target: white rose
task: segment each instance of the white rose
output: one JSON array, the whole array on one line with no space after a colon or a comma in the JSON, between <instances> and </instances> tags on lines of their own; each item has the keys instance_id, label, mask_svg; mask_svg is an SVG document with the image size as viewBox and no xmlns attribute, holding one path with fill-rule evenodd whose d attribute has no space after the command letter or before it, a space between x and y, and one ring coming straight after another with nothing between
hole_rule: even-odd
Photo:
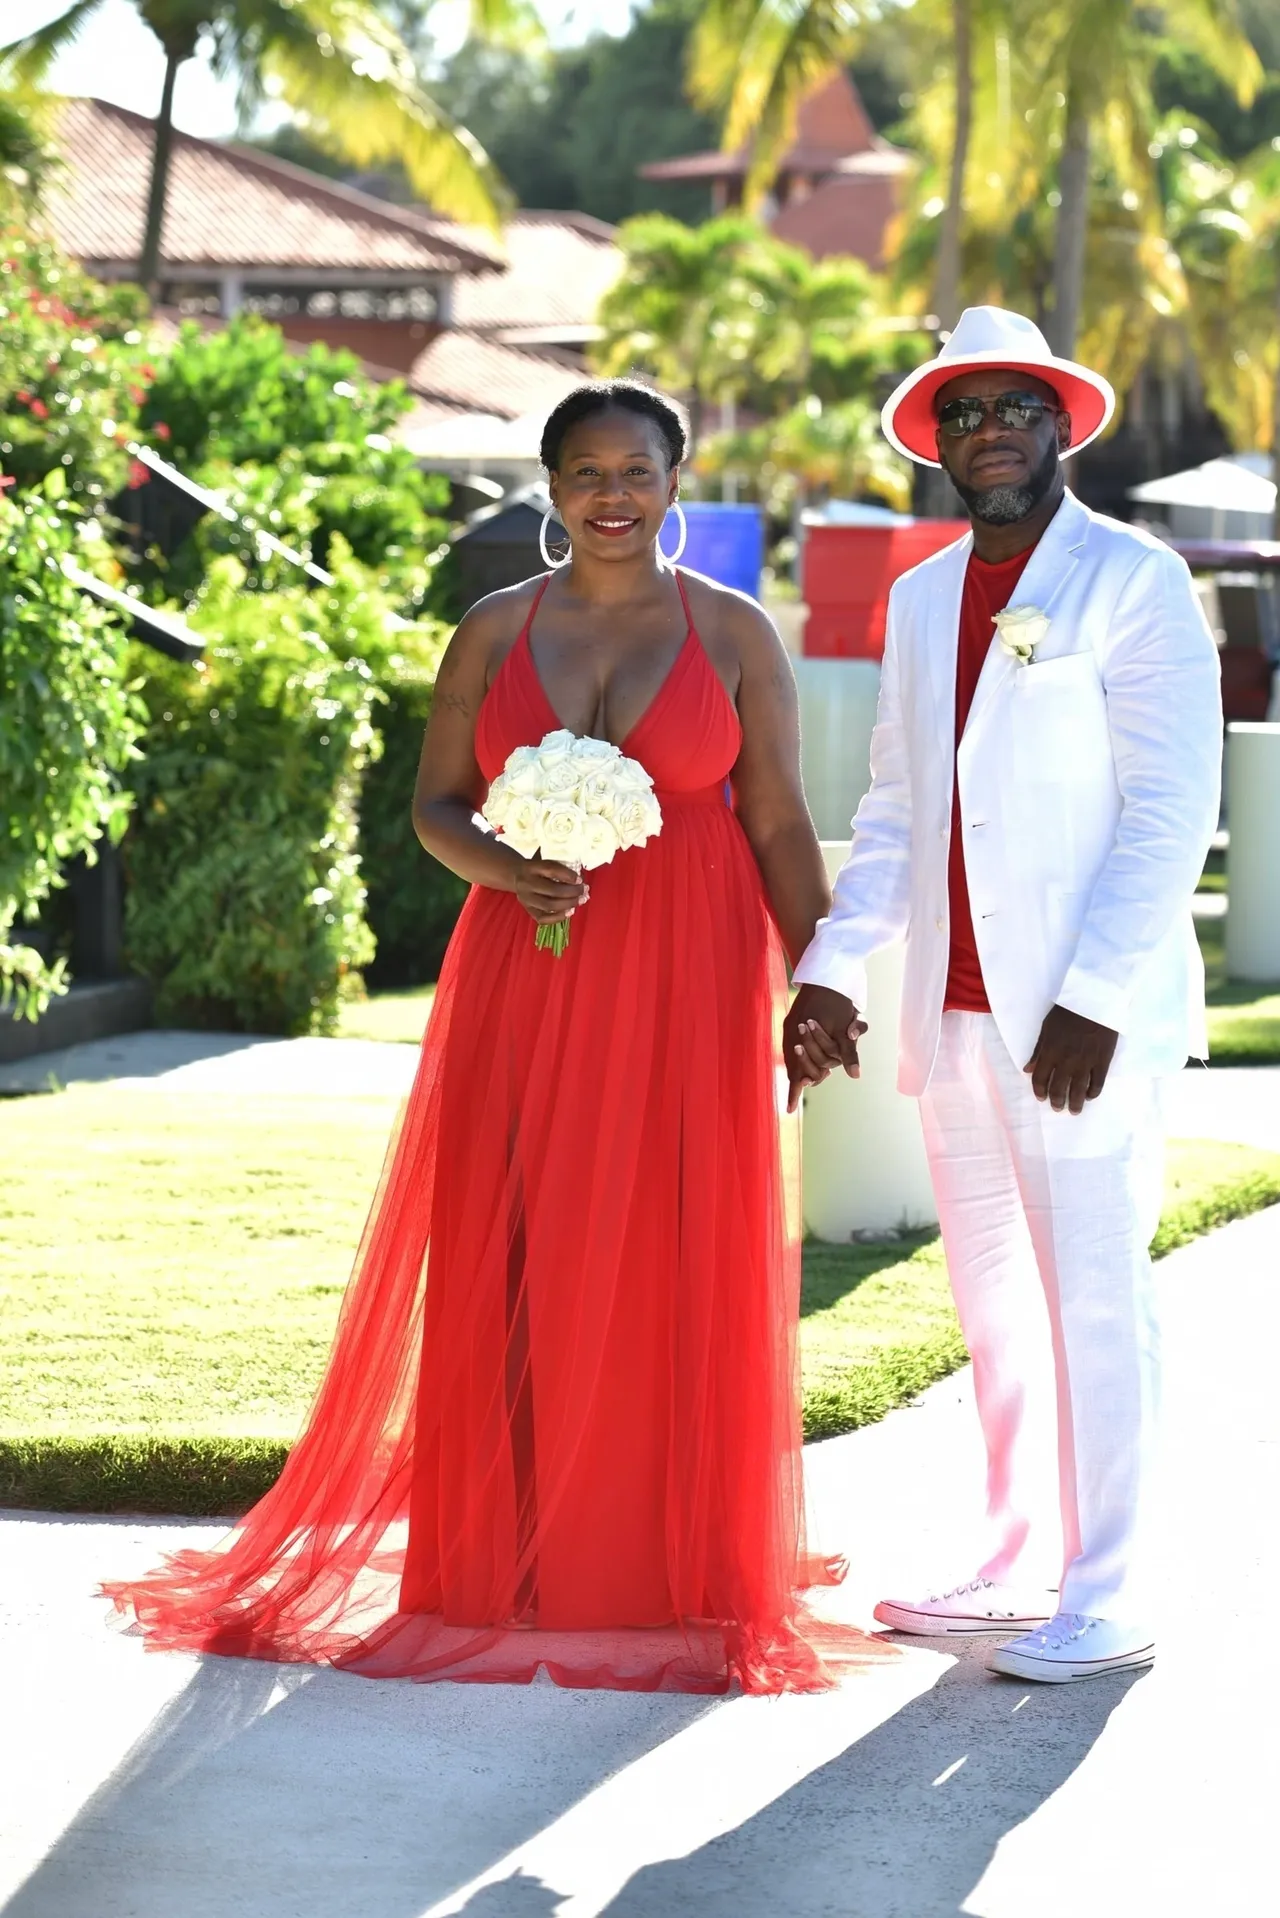
<instances>
[{"instance_id":1,"label":"white rose","mask_svg":"<svg viewBox=\"0 0 1280 1918\"><path fill-rule=\"evenodd\" d=\"M578 802L588 814L612 820L620 797L610 769L598 771L588 771L582 779L578 791Z\"/></svg>"},{"instance_id":2,"label":"white rose","mask_svg":"<svg viewBox=\"0 0 1280 1918\"><path fill-rule=\"evenodd\" d=\"M535 794L540 790L541 775L537 748L530 746L516 748L509 756L504 771L509 791L514 794Z\"/></svg>"},{"instance_id":3,"label":"white rose","mask_svg":"<svg viewBox=\"0 0 1280 1918\"><path fill-rule=\"evenodd\" d=\"M611 770L611 778L617 791L628 793L651 791L653 783L651 777L643 766L636 760L625 757L620 757L617 764Z\"/></svg>"},{"instance_id":4,"label":"white rose","mask_svg":"<svg viewBox=\"0 0 1280 1918\"><path fill-rule=\"evenodd\" d=\"M1027 605L1007 608L993 616L1001 646L1021 663L1028 663L1049 630L1050 620L1038 607Z\"/></svg>"},{"instance_id":5,"label":"white rose","mask_svg":"<svg viewBox=\"0 0 1280 1918\"><path fill-rule=\"evenodd\" d=\"M609 863L620 849L620 842L617 832L606 817L598 815L585 815L582 833L582 850L579 856L581 866L586 870L592 870Z\"/></svg>"},{"instance_id":6,"label":"white rose","mask_svg":"<svg viewBox=\"0 0 1280 1918\"><path fill-rule=\"evenodd\" d=\"M483 817L496 829L502 826L506 809L510 805L512 796L507 775L504 771L498 775L491 784L482 808Z\"/></svg>"},{"instance_id":7,"label":"white rose","mask_svg":"<svg viewBox=\"0 0 1280 1918\"><path fill-rule=\"evenodd\" d=\"M541 844L543 819L546 809L543 801L534 795L512 794L508 801L502 825L503 837L520 855L528 859L537 856Z\"/></svg>"},{"instance_id":8,"label":"white rose","mask_svg":"<svg viewBox=\"0 0 1280 1918\"><path fill-rule=\"evenodd\" d=\"M662 819L659 803L652 792L638 792L625 795L620 801L613 819L613 825L623 849L642 846L649 838L657 835L661 831Z\"/></svg>"},{"instance_id":9,"label":"white rose","mask_svg":"<svg viewBox=\"0 0 1280 1918\"><path fill-rule=\"evenodd\" d=\"M584 736L577 739L573 757L584 763L614 761L621 759L620 750L609 741Z\"/></svg>"},{"instance_id":10,"label":"white rose","mask_svg":"<svg viewBox=\"0 0 1280 1918\"><path fill-rule=\"evenodd\" d=\"M539 761L545 765L556 759L565 757L573 751L578 737L570 730L561 728L545 735L535 751Z\"/></svg>"},{"instance_id":11,"label":"white rose","mask_svg":"<svg viewBox=\"0 0 1280 1918\"><path fill-rule=\"evenodd\" d=\"M540 790L548 798L567 798L575 796L582 778L582 770L573 757L554 756L548 760L539 760Z\"/></svg>"},{"instance_id":12,"label":"white rose","mask_svg":"<svg viewBox=\"0 0 1280 1918\"><path fill-rule=\"evenodd\" d=\"M547 802L543 808L541 827L541 851L544 858L570 864L582 864L588 816L573 801L556 798Z\"/></svg>"}]
</instances>

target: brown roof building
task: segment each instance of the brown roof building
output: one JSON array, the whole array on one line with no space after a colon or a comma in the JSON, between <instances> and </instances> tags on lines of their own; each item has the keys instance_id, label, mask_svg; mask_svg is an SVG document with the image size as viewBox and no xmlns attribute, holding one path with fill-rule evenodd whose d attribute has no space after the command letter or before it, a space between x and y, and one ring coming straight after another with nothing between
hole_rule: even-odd
<instances>
[{"instance_id":1,"label":"brown roof building","mask_svg":"<svg viewBox=\"0 0 1280 1918\"><path fill-rule=\"evenodd\" d=\"M404 429L424 458L471 466L501 456L520 478L536 455L538 422L583 375L582 349L595 334L595 308L622 265L611 226L576 213L517 211L499 238L321 177L258 150L176 134L161 249L161 322L191 317L213 327L240 310L261 312L301 346L318 339L356 352L374 377L403 376L420 402ZM112 105L84 98L65 103L58 135L64 167L47 199L48 218L58 242L98 277L115 281L134 277L141 248L154 128L152 121Z\"/></svg>"},{"instance_id":2,"label":"brown roof building","mask_svg":"<svg viewBox=\"0 0 1280 1918\"><path fill-rule=\"evenodd\" d=\"M842 71L817 87L800 106L794 141L782 159L765 211L769 227L779 238L802 247L817 257L835 254L851 255L876 268L884 265L887 230L901 207L904 184L913 164L911 156L875 134L853 82ZM718 213L740 204L749 161L747 150L734 153L706 152L649 164L640 170L644 178L657 181L699 181L711 184L714 208Z\"/></svg>"},{"instance_id":3,"label":"brown roof building","mask_svg":"<svg viewBox=\"0 0 1280 1918\"><path fill-rule=\"evenodd\" d=\"M303 342L319 339L352 349L377 366L406 373L434 333L449 322L452 288L459 275L500 274L506 265L500 243L419 211L393 205L254 150L175 133L169 192L161 241L162 304L186 316L218 318L249 308L278 322L288 337ZM99 277L111 281L135 276L142 240L155 123L100 100L68 100L57 131L64 167L48 192L47 215L61 245Z\"/></svg>"}]
</instances>

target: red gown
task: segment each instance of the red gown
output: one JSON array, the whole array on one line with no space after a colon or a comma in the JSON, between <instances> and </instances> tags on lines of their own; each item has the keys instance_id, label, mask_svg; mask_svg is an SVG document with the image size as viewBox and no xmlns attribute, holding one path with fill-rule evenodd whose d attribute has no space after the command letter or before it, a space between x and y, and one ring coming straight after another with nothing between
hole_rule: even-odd
<instances>
[{"instance_id":1,"label":"red gown","mask_svg":"<svg viewBox=\"0 0 1280 1918\"><path fill-rule=\"evenodd\" d=\"M105 1588L156 1646L336 1665L372 1676L530 1681L541 1664L560 1684L645 1689L772 1691L829 1684L836 1664L867 1657L870 1641L807 1615L798 1589L838 1571L804 1556L798 1377L798 1179L784 1175L783 1146L794 1156L795 1124L779 1125L776 1029L786 987L782 952L754 858L727 797L741 727L690 620L686 642L663 686L622 746L651 772L663 812L661 836L594 872L565 957L534 949L534 925L511 893L473 889L445 959L417 1075L384 1169L319 1395L278 1482L215 1550L180 1553L143 1581ZM482 704L475 750L485 778L559 724L538 679L526 625Z\"/></svg>"}]
</instances>

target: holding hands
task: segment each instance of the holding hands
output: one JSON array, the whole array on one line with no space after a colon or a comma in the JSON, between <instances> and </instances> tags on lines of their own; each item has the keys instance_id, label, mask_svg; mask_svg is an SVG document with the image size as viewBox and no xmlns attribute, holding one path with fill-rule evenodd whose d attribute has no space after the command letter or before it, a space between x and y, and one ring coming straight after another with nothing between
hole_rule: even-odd
<instances>
[{"instance_id":1,"label":"holding hands","mask_svg":"<svg viewBox=\"0 0 1280 1918\"><path fill-rule=\"evenodd\" d=\"M788 1112L794 1113L807 1086L820 1084L832 1070L842 1066L850 1078L860 1077L857 1042L867 1028L850 999L824 986L804 984L800 988L783 1024L783 1047L789 1082Z\"/></svg>"}]
</instances>

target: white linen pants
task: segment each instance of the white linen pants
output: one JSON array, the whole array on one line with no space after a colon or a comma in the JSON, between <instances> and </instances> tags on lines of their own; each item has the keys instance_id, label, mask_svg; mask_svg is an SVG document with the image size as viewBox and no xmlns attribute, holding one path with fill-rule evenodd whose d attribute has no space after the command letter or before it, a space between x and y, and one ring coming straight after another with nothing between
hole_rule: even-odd
<instances>
[{"instance_id":1,"label":"white linen pants","mask_svg":"<svg viewBox=\"0 0 1280 1918\"><path fill-rule=\"evenodd\" d=\"M990 1550L981 1575L1014 1586L1059 1586L1061 1610L1138 1623L1150 1620L1148 1553L1159 1370L1159 1341L1149 1247L1160 1215L1163 1166L1162 1081L1118 1072L1080 1116L1037 1102L1022 1061L1013 1062L990 1014L946 1012L934 1071L921 1102L925 1138L955 1302L973 1363L976 1399L987 1453Z\"/></svg>"}]
</instances>

